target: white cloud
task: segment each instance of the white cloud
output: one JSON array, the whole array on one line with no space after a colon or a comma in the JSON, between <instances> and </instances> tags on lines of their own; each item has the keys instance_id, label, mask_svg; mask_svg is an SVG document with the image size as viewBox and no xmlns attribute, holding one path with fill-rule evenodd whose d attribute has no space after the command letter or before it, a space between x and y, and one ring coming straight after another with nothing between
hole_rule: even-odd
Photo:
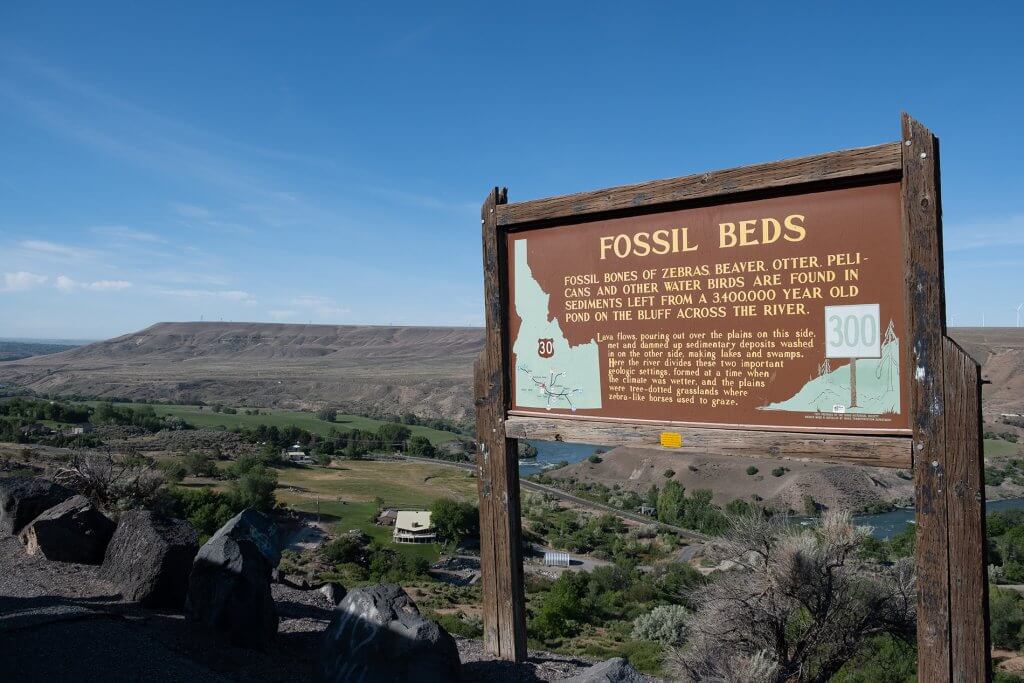
<instances>
[{"instance_id":1,"label":"white cloud","mask_svg":"<svg viewBox=\"0 0 1024 683\"><path fill-rule=\"evenodd\" d=\"M39 254L72 259L79 259L90 258L95 254L90 250L75 246L60 244L43 240L24 240L19 243L22 248Z\"/></svg>"},{"instance_id":2,"label":"white cloud","mask_svg":"<svg viewBox=\"0 0 1024 683\"><path fill-rule=\"evenodd\" d=\"M9 292L30 290L45 283L48 279L48 277L24 271L10 273L4 273L4 286L2 290Z\"/></svg>"},{"instance_id":3,"label":"white cloud","mask_svg":"<svg viewBox=\"0 0 1024 683\"><path fill-rule=\"evenodd\" d=\"M55 287L63 292L70 293L79 290L84 290L104 292L120 291L133 287L132 283L124 280L102 280L90 282L79 282L65 275L61 275L56 278Z\"/></svg>"},{"instance_id":4,"label":"white cloud","mask_svg":"<svg viewBox=\"0 0 1024 683\"><path fill-rule=\"evenodd\" d=\"M186 218L197 219L206 219L211 218L212 214L208 209L200 206L182 203L172 203L171 208L179 215Z\"/></svg>"},{"instance_id":5,"label":"white cloud","mask_svg":"<svg viewBox=\"0 0 1024 683\"><path fill-rule=\"evenodd\" d=\"M155 234L130 228L123 226L105 226L93 228L93 232L105 236L139 242L150 243L166 243L166 240Z\"/></svg>"}]
</instances>

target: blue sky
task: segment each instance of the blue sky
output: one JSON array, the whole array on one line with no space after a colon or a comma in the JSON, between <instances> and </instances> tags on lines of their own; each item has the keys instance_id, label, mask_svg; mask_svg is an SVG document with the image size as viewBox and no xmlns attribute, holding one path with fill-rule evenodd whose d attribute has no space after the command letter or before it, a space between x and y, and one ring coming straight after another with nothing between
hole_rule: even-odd
<instances>
[{"instance_id":1,"label":"blue sky","mask_svg":"<svg viewBox=\"0 0 1024 683\"><path fill-rule=\"evenodd\" d=\"M900 110L908 110L941 136L948 310L954 324L1012 325L1024 292L1024 98L1020 3L506 3L172 3L160 9L144 3L4 3L0 13L0 337L99 338L129 332L161 320L243 320L342 323L481 324L482 316L478 210L490 185L507 185L513 201L897 140Z\"/></svg>"}]
</instances>

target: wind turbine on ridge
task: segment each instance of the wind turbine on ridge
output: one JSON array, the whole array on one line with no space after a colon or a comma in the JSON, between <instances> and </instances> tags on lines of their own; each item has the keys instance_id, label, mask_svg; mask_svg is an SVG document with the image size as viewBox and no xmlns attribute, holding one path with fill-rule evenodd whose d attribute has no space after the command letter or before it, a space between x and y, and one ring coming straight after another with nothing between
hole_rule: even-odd
<instances>
[{"instance_id":1,"label":"wind turbine on ridge","mask_svg":"<svg viewBox=\"0 0 1024 683\"><path fill-rule=\"evenodd\" d=\"M1019 328L1021 327L1021 312L1024 307L1024 303L1020 303L1016 308L1016 327Z\"/></svg>"}]
</instances>

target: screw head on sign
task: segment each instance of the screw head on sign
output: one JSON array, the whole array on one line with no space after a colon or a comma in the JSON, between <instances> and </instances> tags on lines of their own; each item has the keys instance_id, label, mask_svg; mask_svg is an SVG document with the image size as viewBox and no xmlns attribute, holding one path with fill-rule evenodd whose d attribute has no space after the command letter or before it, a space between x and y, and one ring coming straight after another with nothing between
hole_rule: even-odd
<instances>
[{"instance_id":1,"label":"screw head on sign","mask_svg":"<svg viewBox=\"0 0 1024 683\"><path fill-rule=\"evenodd\" d=\"M920 154L920 158L923 159L924 159L927 157L927 153L923 152Z\"/></svg>"},{"instance_id":2,"label":"screw head on sign","mask_svg":"<svg viewBox=\"0 0 1024 683\"><path fill-rule=\"evenodd\" d=\"M909 147L912 143L912 141L908 139L908 140L905 141L905 145Z\"/></svg>"},{"instance_id":3,"label":"screw head on sign","mask_svg":"<svg viewBox=\"0 0 1024 683\"><path fill-rule=\"evenodd\" d=\"M939 464L937 460L933 460L931 464L932 464L933 467L938 467Z\"/></svg>"}]
</instances>

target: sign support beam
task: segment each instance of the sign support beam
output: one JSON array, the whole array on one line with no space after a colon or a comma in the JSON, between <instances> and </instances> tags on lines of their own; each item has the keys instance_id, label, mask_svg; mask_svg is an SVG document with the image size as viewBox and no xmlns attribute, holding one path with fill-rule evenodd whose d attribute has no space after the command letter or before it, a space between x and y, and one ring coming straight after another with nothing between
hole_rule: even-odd
<instances>
[{"instance_id":1,"label":"sign support beam","mask_svg":"<svg viewBox=\"0 0 1024 683\"><path fill-rule=\"evenodd\" d=\"M918 596L918 679L929 682L986 680L990 679L987 586L984 552L985 524L984 488L980 422L980 368L946 334L941 237L941 209L938 140L921 124L904 113L902 119L903 178L902 183L910 348L912 374L911 401L917 533L915 558Z\"/></svg>"},{"instance_id":2,"label":"sign support beam","mask_svg":"<svg viewBox=\"0 0 1024 683\"><path fill-rule=\"evenodd\" d=\"M481 216L483 244L484 286L486 333L485 345L475 365L475 394L477 441L477 472L481 530L481 575L484 604L483 614L485 651L502 659L519 662L526 659L525 601L521 544L521 523L518 466L518 440L506 437L505 418L510 403L509 380L504 362L507 353L506 326L507 295L501 274L506 271L505 237L496 220L496 207L507 202L507 190L494 188L484 203Z\"/></svg>"}]
</instances>

